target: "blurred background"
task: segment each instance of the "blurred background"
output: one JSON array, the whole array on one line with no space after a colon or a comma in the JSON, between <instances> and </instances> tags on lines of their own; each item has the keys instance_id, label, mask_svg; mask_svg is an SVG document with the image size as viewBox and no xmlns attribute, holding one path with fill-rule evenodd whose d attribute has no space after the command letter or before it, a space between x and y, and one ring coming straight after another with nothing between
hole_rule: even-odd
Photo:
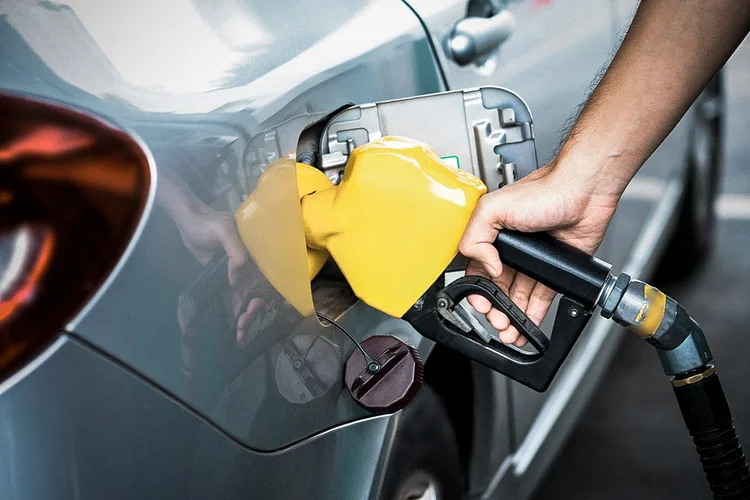
<instances>
[{"instance_id":1,"label":"blurred background","mask_svg":"<svg viewBox=\"0 0 750 500\"><path fill-rule=\"evenodd\" d=\"M541 394L423 337L408 324L359 301L332 258L310 283L295 158L335 183L342 175L348 138L324 131L344 106L456 91L457 115L435 104L414 122L456 126L460 138L466 125L513 146L533 144L525 131L512 138L500 128L532 130L539 166L553 158L572 116L613 53L633 14L637 0L320 0L316 2L223 0L0 0L0 499L260 498L326 500L403 500L608 498L710 498L699 463L654 350L596 314L582 334L547 392ZM747 361L750 284L750 43L745 43L629 185L598 255L621 271L654 283L676 297L705 328L743 441L750 447L750 393ZM394 335L419 350L425 363L425 385L404 411L379 416L356 404L344 381L344 367L355 348L349 337L312 315L313 308L334 318L359 342L376 335ZM505 99L477 99L476 87L501 85L518 93L530 110L515 111ZM283 293L257 255L267 256L300 293L299 304ZM380 137L387 120L360 121L356 141ZM433 134L421 138L446 158L458 158ZM711 202L718 182L716 231L711 231ZM522 165L505 152L492 161ZM476 117L479 102L489 114ZM554 314L542 326L549 334Z\"/></svg>"},{"instance_id":2,"label":"blurred background","mask_svg":"<svg viewBox=\"0 0 750 500\"><path fill-rule=\"evenodd\" d=\"M647 345L626 337L581 419L535 496L536 500L555 498L660 499L706 499L712 497L700 470L700 462L686 433L670 386L666 383L653 349ZM709 340L733 414L737 430L748 452L750 432L750 387L748 383L748 353L750 349L750 253L750 143L747 138L750 127L750 43L746 40L726 65L726 140L724 150L724 172L716 208L719 216L715 247L705 267L694 277L683 282L672 280L656 284L682 303L702 326Z\"/></svg>"}]
</instances>

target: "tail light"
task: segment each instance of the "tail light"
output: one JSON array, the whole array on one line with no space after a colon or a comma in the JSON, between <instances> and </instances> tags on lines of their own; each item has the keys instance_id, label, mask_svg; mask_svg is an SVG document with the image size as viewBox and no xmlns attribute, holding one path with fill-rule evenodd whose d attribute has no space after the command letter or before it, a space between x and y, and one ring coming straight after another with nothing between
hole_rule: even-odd
<instances>
[{"instance_id":1,"label":"tail light","mask_svg":"<svg viewBox=\"0 0 750 500\"><path fill-rule=\"evenodd\" d=\"M47 101L0 93L0 378L4 377L52 341L100 287L117 263L130 242L148 200L151 183L149 163L145 153L125 132L93 116Z\"/></svg>"}]
</instances>

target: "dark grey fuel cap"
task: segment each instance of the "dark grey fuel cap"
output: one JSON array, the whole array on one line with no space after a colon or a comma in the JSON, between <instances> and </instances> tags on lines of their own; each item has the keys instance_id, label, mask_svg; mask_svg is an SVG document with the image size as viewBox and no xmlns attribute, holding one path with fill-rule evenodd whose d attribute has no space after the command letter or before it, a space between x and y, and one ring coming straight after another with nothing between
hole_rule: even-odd
<instances>
[{"instance_id":1,"label":"dark grey fuel cap","mask_svg":"<svg viewBox=\"0 0 750 500\"><path fill-rule=\"evenodd\" d=\"M361 346L371 359L367 360L361 350L355 348L346 362L344 379L351 396L362 407L375 414L393 413L405 407L414 397L420 389L423 379L423 364L417 350L394 336L384 335L382 336L373 336L361 342Z\"/></svg>"}]
</instances>

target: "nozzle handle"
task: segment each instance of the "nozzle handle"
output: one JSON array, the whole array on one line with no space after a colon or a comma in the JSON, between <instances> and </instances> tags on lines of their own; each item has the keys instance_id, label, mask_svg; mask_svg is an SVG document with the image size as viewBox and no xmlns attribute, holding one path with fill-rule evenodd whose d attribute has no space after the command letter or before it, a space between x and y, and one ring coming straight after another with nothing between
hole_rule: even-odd
<instances>
[{"instance_id":1,"label":"nozzle handle","mask_svg":"<svg viewBox=\"0 0 750 500\"><path fill-rule=\"evenodd\" d=\"M585 253L581 250L560 241L546 233L526 233L510 230L501 230L494 244L504 265L508 265L514 269L540 282L558 292L573 298L589 309L593 308L610 273L611 265Z\"/></svg>"},{"instance_id":2,"label":"nozzle handle","mask_svg":"<svg viewBox=\"0 0 750 500\"><path fill-rule=\"evenodd\" d=\"M444 288L431 287L420 302L413 307L403 316L421 335L458 352L540 393L546 390L588 322L592 314L579 303L567 296L561 298L555 318L551 336L547 337L512 301L498 286L488 279L477 276L465 276L454 281ZM453 311L463 299L472 294L483 295L494 307L508 315L512 323L534 348L535 352L524 351L494 340L486 341L474 331L461 330L449 320L445 320L439 310Z\"/></svg>"}]
</instances>

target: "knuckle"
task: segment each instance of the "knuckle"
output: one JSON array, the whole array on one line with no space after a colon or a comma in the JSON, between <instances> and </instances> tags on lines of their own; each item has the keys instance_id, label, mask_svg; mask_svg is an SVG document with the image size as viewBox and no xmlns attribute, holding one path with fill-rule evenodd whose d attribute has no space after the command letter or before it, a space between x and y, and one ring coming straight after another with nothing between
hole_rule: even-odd
<instances>
[{"instance_id":1,"label":"knuckle","mask_svg":"<svg viewBox=\"0 0 750 500\"><path fill-rule=\"evenodd\" d=\"M499 337L502 342L506 344L511 344L515 342L519 337L518 332L513 329L509 329L500 333Z\"/></svg>"},{"instance_id":2,"label":"knuckle","mask_svg":"<svg viewBox=\"0 0 750 500\"><path fill-rule=\"evenodd\" d=\"M515 290L512 295L514 302L524 302L524 303L528 302L530 295L528 291L524 290Z\"/></svg>"},{"instance_id":3,"label":"knuckle","mask_svg":"<svg viewBox=\"0 0 750 500\"><path fill-rule=\"evenodd\" d=\"M491 195L485 195L479 199L475 207L474 215L479 221L483 222L487 222L491 219L495 204L493 202Z\"/></svg>"},{"instance_id":4,"label":"knuckle","mask_svg":"<svg viewBox=\"0 0 750 500\"><path fill-rule=\"evenodd\" d=\"M483 210L487 205L489 195L484 195L486 196L481 196L477 201L475 208L475 212L479 212Z\"/></svg>"},{"instance_id":5,"label":"knuckle","mask_svg":"<svg viewBox=\"0 0 750 500\"><path fill-rule=\"evenodd\" d=\"M464 255L466 256L470 256L472 252L474 245L464 237L465 238L462 238L459 244L459 252Z\"/></svg>"}]
</instances>

